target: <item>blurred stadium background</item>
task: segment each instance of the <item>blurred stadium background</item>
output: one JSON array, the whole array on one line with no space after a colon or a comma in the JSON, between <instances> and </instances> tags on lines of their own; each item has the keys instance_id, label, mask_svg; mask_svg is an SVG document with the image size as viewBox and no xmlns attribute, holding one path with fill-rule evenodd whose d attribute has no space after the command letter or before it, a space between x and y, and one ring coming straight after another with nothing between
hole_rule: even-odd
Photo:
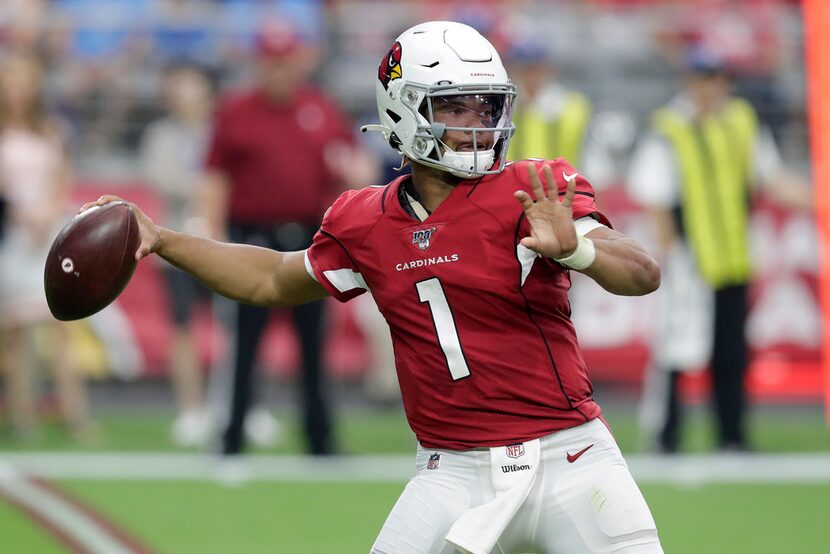
<instances>
[{"instance_id":1,"label":"blurred stadium background","mask_svg":"<svg viewBox=\"0 0 830 554\"><path fill-rule=\"evenodd\" d=\"M625 193L627 161L649 113L673 96L681 51L689 41L705 41L741 68L736 91L750 99L773 131L788 166L814 184L818 214L827 219L828 172L830 120L811 111L807 99L815 95L814 109L827 99L830 50L808 40L830 32L830 2L751 0L432 1L310 0L3 0L0 4L0 53L23 48L36 52L45 65L45 102L61 121L69 145L73 171L71 210L107 191L139 203L152 217L162 217L166 206L144 179L138 154L144 129L161 114L160 81L167 66L190 61L208 69L222 91L234 88L250 76L252 39L261 21L288 17L318 47L320 63L313 77L353 118L356 125L375 121L373 80L379 58L399 31L421 20L452 19L475 25L499 47L522 35L546 41L562 82L590 96L597 114L590 131L608 154L611 166L598 188L598 204L624 232L649 245L654 239L646 219ZM284 426L279 442L254 448L239 466L224 467L211 444L204 448L179 447L169 435L176 408L167 368L172 324L158 259L142 264L118 301L91 320L70 324L73 357L86 374L96 436L79 443L58 422L49 379L43 376L39 433L21 441L4 417L9 398L0 399L0 553L143 552L176 553L240 552L365 553L414 467L414 440L397 402L368 399L364 382L373 361L358 307L331 302L324 356L334 399L341 456L321 460L302 456L302 434L295 417L298 347L285 318L274 316L260 353L265 402ZM692 405L689 435L680 456L654 456L643 436L638 408L654 325L653 298L622 298L604 294L588 280L576 280L572 296L575 319L599 400L650 503L667 552L827 552L830 505L830 440L825 407L827 333L822 308L820 230L812 213L789 213L761 202L752 219L753 254L757 269L748 330L752 353L750 374L752 454L726 455L714 453L706 368L683 377L682 395ZM197 318L200 360L206 376L219 372L227 338L207 308ZM384 171L395 163L381 145L359 137L381 157ZM34 344L42 359L51 356L48 336Z\"/></svg>"}]
</instances>

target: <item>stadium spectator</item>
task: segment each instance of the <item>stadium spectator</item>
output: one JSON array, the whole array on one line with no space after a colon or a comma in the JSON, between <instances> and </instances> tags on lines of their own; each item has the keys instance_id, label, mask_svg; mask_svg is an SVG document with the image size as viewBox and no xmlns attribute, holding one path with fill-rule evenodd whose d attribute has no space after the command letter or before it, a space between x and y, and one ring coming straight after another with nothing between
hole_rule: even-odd
<instances>
[{"instance_id":1,"label":"stadium spectator","mask_svg":"<svg viewBox=\"0 0 830 554\"><path fill-rule=\"evenodd\" d=\"M784 101L780 87L795 45L788 45L785 34L788 24L784 0L703 0L695 3L679 2L669 12L670 20L660 27L659 37L663 52L682 61L686 50L696 45L717 53L728 63L735 93L749 101L755 109L761 122L771 130L775 139L780 142L782 132L788 121L788 106Z\"/></svg>"},{"instance_id":2,"label":"stadium spectator","mask_svg":"<svg viewBox=\"0 0 830 554\"><path fill-rule=\"evenodd\" d=\"M256 37L257 81L253 88L225 100L218 113L206 163L205 208L210 231L214 237L228 237L231 241L285 250L299 250L307 247L319 225L321 212L344 186L372 182L375 164L357 148L346 118L309 80L317 52L286 19L268 23ZM321 344L324 303L316 302L293 308L293 320L301 347L302 410L308 452L315 455L331 454L335 449L329 404L326 399ZM239 303L232 318L234 359L231 410L223 441L223 453L233 456L242 450L246 414L250 404L257 349L271 310Z\"/></svg>"},{"instance_id":3,"label":"stadium spectator","mask_svg":"<svg viewBox=\"0 0 830 554\"><path fill-rule=\"evenodd\" d=\"M43 286L44 265L51 243L64 221L71 178L59 127L47 112L41 100L41 64L32 54L19 51L6 54L0 63L0 191L6 203L5 227L0 252L0 330L2 336L2 367L6 380L6 393L15 430L21 436L28 437L35 431L37 422L37 376L40 357L35 354L34 341L36 335L44 336L48 342L48 360L61 413L72 435L79 440L90 440L93 435L83 380L73 363L69 348L67 325L56 321L49 312Z\"/></svg>"},{"instance_id":4,"label":"stadium spectator","mask_svg":"<svg viewBox=\"0 0 830 554\"><path fill-rule=\"evenodd\" d=\"M142 139L141 156L145 178L156 190L164 201L166 212L165 224L173 228L202 232L198 217L198 186L207 143L209 139L213 109L213 84L205 71L195 65L177 65L168 69L163 80L162 98L166 107L166 115L148 126ZM210 300L209 291L183 271L168 265L165 272L174 325L169 367L176 395L179 413L171 431L175 441L182 446L197 446L206 444L211 430L210 419L205 406L202 375L195 331L192 324L193 312L200 298Z\"/></svg>"},{"instance_id":5,"label":"stadium spectator","mask_svg":"<svg viewBox=\"0 0 830 554\"><path fill-rule=\"evenodd\" d=\"M665 265L665 284L661 292L662 318L654 338L652 367L644 395L643 422L648 433L656 435L656 448L665 453L677 452L681 442L682 406L677 385L682 372L710 366L712 378L713 405L717 423L717 447L729 451L744 451L750 447L746 428L747 398L744 384L749 355L745 333L748 288L752 275L749 245L750 198L761 188L769 199L788 207L809 207L809 196L795 177L786 173L770 130L760 124L750 103L731 95L727 63L714 52L698 46L688 51L682 90L669 104L651 114L651 130L635 151L630 168L629 180L631 196L649 211L658 235L659 257Z\"/></svg>"},{"instance_id":6,"label":"stadium spectator","mask_svg":"<svg viewBox=\"0 0 830 554\"><path fill-rule=\"evenodd\" d=\"M390 325L406 414L418 439L417 474L408 484L371 549L372 553L413 552L514 552L520 548L546 552L662 552L653 518L596 404L571 320L567 294L571 270L586 273L611 293L645 295L659 287L660 268L637 242L613 230L594 202L591 184L565 161L528 160L505 165L511 131L511 104L515 92L493 46L474 29L456 22L429 22L405 31L381 60L375 82L380 124L365 128L381 132L411 163L413 171L384 186L344 192L326 213L309 249L289 252L221 243L157 227L139 210L142 240L137 257L153 252L190 271L220 293L256 305L292 305L332 296L343 302L370 290Z\"/></svg>"},{"instance_id":7,"label":"stadium spectator","mask_svg":"<svg viewBox=\"0 0 830 554\"><path fill-rule=\"evenodd\" d=\"M0 5L0 43L11 47L32 50L37 46L38 38L43 29L48 9L48 2L44 0L8 0Z\"/></svg>"},{"instance_id":8,"label":"stadium spectator","mask_svg":"<svg viewBox=\"0 0 830 554\"><path fill-rule=\"evenodd\" d=\"M575 163L591 178L594 185L602 184L609 179L610 161L598 144L589 137L593 108L590 99L582 93L565 87L558 77L556 62L550 46L551 41L524 33L509 40L505 61L513 81L521 92L514 109L514 122L517 128L517 132L511 143L508 159L515 160L532 158L551 159L562 157Z\"/></svg>"}]
</instances>

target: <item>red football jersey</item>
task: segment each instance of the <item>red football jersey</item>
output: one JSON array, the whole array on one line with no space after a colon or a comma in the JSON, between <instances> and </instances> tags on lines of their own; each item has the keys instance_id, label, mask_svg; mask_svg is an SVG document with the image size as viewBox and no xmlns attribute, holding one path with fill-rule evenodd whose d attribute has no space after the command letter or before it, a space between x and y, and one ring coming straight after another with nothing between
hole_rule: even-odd
<instances>
[{"instance_id":1,"label":"red football jersey","mask_svg":"<svg viewBox=\"0 0 830 554\"><path fill-rule=\"evenodd\" d=\"M592 389L570 317L568 294L570 279L568 269L519 245L520 239L529 235L529 225L513 192L519 189L530 191L527 165L551 165L562 196L567 185L562 173L576 173L565 160L550 161L530 160L509 164L503 172L476 180L462 181L423 223L406 213L399 200L398 190L408 175L385 186L345 192L328 211L307 255L316 278L341 302L370 290L390 327L400 385L407 418L419 441L427 448L466 449L519 443L583 423L599 416L601 410L591 397ZM596 209L592 186L580 176L577 180L573 219L591 215L608 226L608 220Z\"/></svg>"}]
</instances>

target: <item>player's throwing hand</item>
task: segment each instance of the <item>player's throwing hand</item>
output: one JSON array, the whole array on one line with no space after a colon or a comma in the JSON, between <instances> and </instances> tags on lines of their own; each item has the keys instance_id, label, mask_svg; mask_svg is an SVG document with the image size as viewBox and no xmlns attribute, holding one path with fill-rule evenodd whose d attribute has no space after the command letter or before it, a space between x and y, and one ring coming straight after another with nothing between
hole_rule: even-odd
<instances>
[{"instance_id":1,"label":"player's throwing hand","mask_svg":"<svg viewBox=\"0 0 830 554\"><path fill-rule=\"evenodd\" d=\"M139 225L140 235L140 243L138 249L135 254L135 259L139 260L158 250L161 240L161 234L159 229L147 215L136 205L117 196L111 195L103 195L95 201L84 204L80 209L79 213L95 206L101 206L111 202L121 201L126 203L132 207Z\"/></svg>"},{"instance_id":2,"label":"player's throwing hand","mask_svg":"<svg viewBox=\"0 0 830 554\"><path fill-rule=\"evenodd\" d=\"M528 171L535 202L526 191L516 191L514 195L522 206L531 228L531 236L521 239L522 245L544 256L557 259L566 257L577 248L578 240L572 217L572 204L575 191L576 173L569 180L566 175L567 189L561 203L558 197L558 188L551 167L546 164L543 169L545 180L543 184L534 165L528 164ZM548 192L554 197L549 198Z\"/></svg>"}]
</instances>

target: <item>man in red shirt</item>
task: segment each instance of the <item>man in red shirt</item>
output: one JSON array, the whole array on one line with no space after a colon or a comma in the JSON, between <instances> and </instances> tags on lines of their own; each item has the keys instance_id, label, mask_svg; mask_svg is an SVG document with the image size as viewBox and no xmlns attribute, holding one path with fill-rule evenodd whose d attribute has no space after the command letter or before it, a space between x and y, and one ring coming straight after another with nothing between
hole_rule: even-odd
<instances>
[{"instance_id":1,"label":"man in red shirt","mask_svg":"<svg viewBox=\"0 0 830 554\"><path fill-rule=\"evenodd\" d=\"M369 290L390 326L405 410L418 441L417 472L390 513L371 553L527 552L662 552L654 521L596 404L572 323L567 295L572 270L583 272L614 294L643 295L659 287L660 268L638 243L614 230L595 205L592 187L566 160L527 160L507 165L505 157L512 133L511 106L515 91L492 45L474 29L456 22L429 22L403 32L380 64L376 84L380 123L363 129L380 130L413 170L385 186L345 192L328 210L309 250L287 253L215 242L157 227L139 212L143 240L136 257L154 252L195 274L220 293L239 300L267 305L293 305L331 295L343 302Z\"/></svg>"},{"instance_id":2,"label":"man in red shirt","mask_svg":"<svg viewBox=\"0 0 830 554\"><path fill-rule=\"evenodd\" d=\"M362 187L371 176L371 166L356 146L346 118L319 90L308 83L308 76L313 66L314 51L286 21L269 23L256 37L257 81L254 87L225 99L218 111L206 161L205 193L207 220L212 237L283 250L298 250L307 247L319 226L321 214L347 183L359 182ZM228 422L223 437L223 454L234 455L243 450L244 424L251 400L256 352L270 313L268 309L244 304L227 303L218 310L232 330L233 374ZM321 366L323 302L314 302L294 308L293 319L301 347L302 407L308 451L313 454L331 454L334 449L329 411Z\"/></svg>"}]
</instances>

